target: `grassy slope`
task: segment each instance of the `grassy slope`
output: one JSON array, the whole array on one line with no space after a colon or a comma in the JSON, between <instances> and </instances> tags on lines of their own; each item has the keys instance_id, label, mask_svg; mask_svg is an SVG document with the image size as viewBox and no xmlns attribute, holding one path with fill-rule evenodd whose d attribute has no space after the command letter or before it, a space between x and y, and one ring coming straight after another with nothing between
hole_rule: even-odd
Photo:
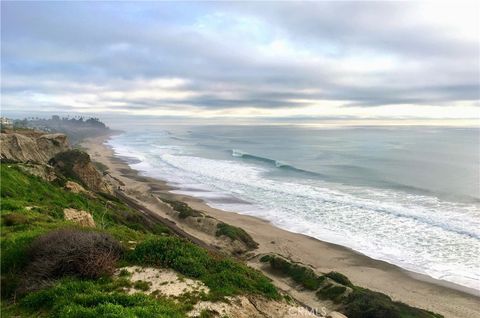
<instances>
[{"instance_id":1,"label":"grassy slope","mask_svg":"<svg viewBox=\"0 0 480 318\"><path fill-rule=\"evenodd\" d=\"M27 295L21 299L16 299L16 305L11 304L15 289L22 277L22 272L27 264L26 250L31 242L41 234L62 227L75 226L63 221L63 208L83 209L91 213L97 225L97 230L107 232L126 245L132 240L138 243L136 249L127 253L121 263L169 267L187 276L201 280L212 290L209 299L218 299L228 295L243 294L260 294L270 298L279 298L278 292L264 275L236 261L210 254L206 251L181 239L169 236L165 228L147 224L139 214L115 199L98 196L94 198L84 194L76 194L66 191L59 185L46 182L36 177L25 174L11 164L1 164L1 204L2 226L1 237L2 313L5 317L18 315L28 317L32 316L51 317L97 317L101 316L118 317L182 317L189 308L188 302L177 303L169 299L158 298L142 295L127 295L119 291L122 286L120 281L109 278L93 281L67 278L58 282L52 287Z\"/></svg>"},{"instance_id":2,"label":"grassy slope","mask_svg":"<svg viewBox=\"0 0 480 318\"><path fill-rule=\"evenodd\" d=\"M98 196L94 198L84 194L76 194L66 191L59 185L46 182L36 177L27 175L11 164L1 164L1 206L2 224L0 242L1 248L2 316L41 317L183 317L197 299L182 299L180 303L164 298L155 298L141 294L127 295L120 290L126 285L122 279L106 278L94 281L66 278L49 288L27 295L11 304L15 289L22 277L22 272L27 264L26 249L35 238L42 234L55 229L75 226L63 221L63 208L83 209L93 214L98 230L107 232L128 246L129 241L138 242L135 250L128 252L122 261L123 265L130 264L169 267L186 276L201 280L210 288L211 292L205 299L218 300L225 296L239 294L259 294L275 299L279 297L278 292L264 275L234 260L210 254L205 250L181 239L167 235L168 229L147 223L139 214L115 199ZM353 293L346 299L339 300L352 317L382 317L381 311L385 310L396 317L437 317L431 313L394 302L387 296L354 286L340 273L330 273L325 276L353 289ZM317 290L325 278L304 267L271 257L264 257L263 261L269 262L272 267L288 275L308 289ZM319 297L337 300L335 290L319 290Z\"/></svg>"}]
</instances>

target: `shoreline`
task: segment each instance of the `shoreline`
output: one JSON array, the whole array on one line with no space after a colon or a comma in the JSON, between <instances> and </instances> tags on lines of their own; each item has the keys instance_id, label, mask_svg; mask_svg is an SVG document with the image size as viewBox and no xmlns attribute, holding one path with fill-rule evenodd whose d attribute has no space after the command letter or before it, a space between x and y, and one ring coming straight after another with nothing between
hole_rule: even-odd
<instances>
[{"instance_id":1,"label":"shoreline","mask_svg":"<svg viewBox=\"0 0 480 318\"><path fill-rule=\"evenodd\" d=\"M259 245L258 249L253 251L254 254L275 253L283 255L301 263L308 264L320 272L337 271L342 273L349 277L354 284L389 295L392 299L404 302L408 304L442 314L446 317L480 317L478 306L480 302L479 292L473 289L406 270L384 261L376 260L346 247L322 241L312 237L278 228L268 221L252 216L213 208L201 199L182 194L171 193L176 189L168 185L165 181L143 176L138 171L131 169L125 160L115 156L113 150L103 143L118 131L111 134L85 140L79 144L87 149L93 161L100 162L108 167L109 174L125 183L125 192L129 195L144 202L146 207L164 217L166 213L161 207L150 200L155 195L161 197L182 201L197 209L219 220L242 228L250 234ZM292 295L313 308L311 301L316 301L308 297L301 292L291 289ZM203 241L208 242L209 238L181 224L176 224L183 230ZM246 262L251 266L259 268L259 263L251 259Z\"/></svg>"}]
</instances>

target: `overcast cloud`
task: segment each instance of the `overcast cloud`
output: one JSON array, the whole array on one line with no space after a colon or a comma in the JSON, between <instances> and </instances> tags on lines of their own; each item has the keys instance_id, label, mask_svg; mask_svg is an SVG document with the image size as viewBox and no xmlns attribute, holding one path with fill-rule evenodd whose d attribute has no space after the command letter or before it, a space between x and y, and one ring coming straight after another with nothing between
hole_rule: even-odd
<instances>
[{"instance_id":1,"label":"overcast cloud","mask_svg":"<svg viewBox=\"0 0 480 318\"><path fill-rule=\"evenodd\" d=\"M473 2L438 6L433 3L311 2L203 2L135 2L1 2L2 107L4 111L32 110L39 111L67 110L73 112L115 112L139 115L265 117L302 117L343 116L368 118L389 117L478 118L480 69L479 58L479 6Z\"/></svg>"}]
</instances>

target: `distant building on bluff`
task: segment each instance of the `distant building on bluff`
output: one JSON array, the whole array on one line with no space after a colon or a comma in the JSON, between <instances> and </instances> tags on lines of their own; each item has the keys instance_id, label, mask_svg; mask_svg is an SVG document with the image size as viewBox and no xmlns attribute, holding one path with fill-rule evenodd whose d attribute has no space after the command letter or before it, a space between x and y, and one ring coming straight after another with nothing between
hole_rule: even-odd
<instances>
[{"instance_id":1,"label":"distant building on bluff","mask_svg":"<svg viewBox=\"0 0 480 318\"><path fill-rule=\"evenodd\" d=\"M13 126L13 122L9 119L5 117L0 117L0 126L3 128L12 128Z\"/></svg>"}]
</instances>

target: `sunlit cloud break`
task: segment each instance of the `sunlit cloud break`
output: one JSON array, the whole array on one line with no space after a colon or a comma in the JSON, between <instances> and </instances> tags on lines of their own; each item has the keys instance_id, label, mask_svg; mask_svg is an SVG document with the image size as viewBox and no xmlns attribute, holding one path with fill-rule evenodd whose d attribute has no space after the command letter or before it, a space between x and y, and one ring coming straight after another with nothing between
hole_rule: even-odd
<instances>
[{"instance_id":1,"label":"sunlit cloud break","mask_svg":"<svg viewBox=\"0 0 480 318\"><path fill-rule=\"evenodd\" d=\"M344 2L131 2L1 2L2 111L66 111L74 113L115 113L131 115L184 116L190 117L301 118L351 117L356 118L432 118L436 119L479 118L480 38L479 5L473 2L444 4L405 2L398 3Z\"/></svg>"}]
</instances>

